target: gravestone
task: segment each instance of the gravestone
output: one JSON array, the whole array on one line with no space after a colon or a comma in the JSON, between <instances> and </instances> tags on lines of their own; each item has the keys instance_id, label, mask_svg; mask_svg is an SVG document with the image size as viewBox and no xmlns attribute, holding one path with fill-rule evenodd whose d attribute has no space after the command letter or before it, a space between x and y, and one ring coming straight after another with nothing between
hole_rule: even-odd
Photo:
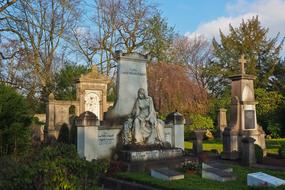
<instances>
[{"instance_id":1,"label":"gravestone","mask_svg":"<svg viewBox=\"0 0 285 190\"><path fill-rule=\"evenodd\" d=\"M285 180L269 175L265 173L259 172L255 173L253 173L247 174L247 185L250 186L260 186L262 187L267 186L271 186L275 187L283 185L285 185Z\"/></svg>"},{"instance_id":2,"label":"gravestone","mask_svg":"<svg viewBox=\"0 0 285 190\"><path fill-rule=\"evenodd\" d=\"M242 157L242 164L248 166L250 166L256 163L255 151L255 147L254 145L255 139L251 137L246 137L242 139L242 151L241 149Z\"/></svg>"},{"instance_id":3,"label":"gravestone","mask_svg":"<svg viewBox=\"0 0 285 190\"><path fill-rule=\"evenodd\" d=\"M211 162L202 163L202 178L204 178L213 180L221 182L231 181L236 179L236 178L233 174L233 168L230 167L224 164L219 163L215 161L211 161Z\"/></svg>"},{"instance_id":4,"label":"gravestone","mask_svg":"<svg viewBox=\"0 0 285 190\"><path fill-rule=\"evenodd\" d=\"M222 158L227 159L237 159L241 156L242 144L241 140L245 137L251 137L255 139L255 144L259 145L265 153L265 134L261 126L257 125L256 110L256 106L257 102L255 101L254 92L254 81L256 77L251 75L246 74L244 67L245 61L243 54L239 60L241 70L240 74L230 77L231 81L231 94L232 98L231 103L230 124L224 129L223 136L223 153Z\"/></svg>"},{"instance_id":5,"label":"gravestone","mask_svg":"<svg viewBox=\"0 0 285 190\"><path fill-rule=\"evenodd\" d=\"M151 169L151 176L155 178L159 178L158 179L170 181L175 180L184 179L184 174L182 174L173 170L171 170L167 168L161 168L157 169Z\"/></svg>"},{"instance_id":6,"label":"gravestone","mask_svg":"<svg viewBox=\"0 0 285 190\"><path fill-rule=\"evenodd\" d=\"M116 92L117 94L114 106L104 113L104 119L94 126L90 126L86 123L78 126L78 141L80 145L77 148L78 153L86 157L86 147L90 147L93 152L88 155L88 160L106 158L120 160L129 171L143 170L147 170L153 167L163 167L170 162L176 167L180 166L185 159L183 154L184 146L184 117L176 111L166 124L161 120L157 118L152 98L147 94L146 57L138 53L126 54L117 51L117 56L118 66L116 82ZM98 110L96 106L96 101L98 104L98 97L90 92L91 94L87 93L86 100L82 105L92 112ZM93 140L89 140L91 137Z\"/></svg>"},{"instance_id":7,"label":"gravestone","mask_svg":"<svg viewBox=\"0 0 285 190\"><path fill-rule=\"evenodd\" d=\"M192 137L193 143L193 153L196 155L198 155L203 152L203 139L206 132L206 130L201 129L199 130L195 130Z\"/></svg>"},{"instance_id":8,"label":"gravestone","mask_svg":"<svg viewBox=\"0 0 285 190\"><path fill-rule=\"evenodd\" d=\"M131 112L135 103L137 97L137 93L140 88L147 90L147 80L146 65L147 57L137 53L127 54L117 51L116 54L116 58L118 63L117 70L116 96L116 100L112 109L105 113L105 120L119 120L120 118L124 118L128 116Z\"/></svg>"}]
</instances>

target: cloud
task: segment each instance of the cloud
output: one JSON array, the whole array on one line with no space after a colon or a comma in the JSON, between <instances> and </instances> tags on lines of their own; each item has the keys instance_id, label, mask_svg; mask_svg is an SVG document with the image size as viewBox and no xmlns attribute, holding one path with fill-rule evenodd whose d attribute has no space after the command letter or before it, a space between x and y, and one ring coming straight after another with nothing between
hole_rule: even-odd
<instances>
[{"instance_id":1,"label":"cloud","mask_svg":"<svg viewBox=\"0 0 285 190\"><path fill-rule=\"evenodd\" d=\"M261 22L262 26L269 28L269 34L271 37L275 36L280 31L281 36L285 36L285 0L257 0L251 1L243 0L239 0L234 4L227 4L226 9L229 16L219 17L214 20L205 23L201 23L198 27L195 32L191 32L184 34L190 37L194 35L201 34L211 39L213 37L219 38L219 29L224 33L228 33L229 28L229 24L235 27L239 26L242 21L242 19L246 20L251 18L254 16L258 15Z\"/></svg>"}]
</instances>

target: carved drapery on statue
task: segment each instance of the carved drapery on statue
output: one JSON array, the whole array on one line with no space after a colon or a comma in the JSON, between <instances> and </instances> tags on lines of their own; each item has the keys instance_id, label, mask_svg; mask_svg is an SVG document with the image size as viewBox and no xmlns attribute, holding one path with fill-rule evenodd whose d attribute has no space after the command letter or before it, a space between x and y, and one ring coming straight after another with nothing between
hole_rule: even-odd
<instances>
[{"instance_id":1,"label":"carved drapery on statue","mask_svg":"<svg viewBox=\"0 0 285 190\"><path fill-rule=\"evenodd\" d=\"M123 144L138 144L142 145L147 144L149 145L154 144L163 144L165 140L164 135L164 121L157 119L156 114L153 103L152 98L146 95L145 90L141 87L138 91L138 96L131 114L130 114L128 119L124 123L122 134L122 140Z\"/></svg>"}]
</instances>

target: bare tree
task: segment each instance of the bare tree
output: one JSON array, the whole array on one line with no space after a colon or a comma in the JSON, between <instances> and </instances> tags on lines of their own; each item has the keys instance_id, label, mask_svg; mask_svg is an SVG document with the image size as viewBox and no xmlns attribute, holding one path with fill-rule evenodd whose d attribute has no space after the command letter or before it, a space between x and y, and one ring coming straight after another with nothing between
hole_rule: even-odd
<instances>
[{"instance_id":1,"label":"bare tree","mask_svg":"<svg viewBox=\"0 0 285 190\"><path fill-rule=\"evenodd\" d=\"M186 65L188 69L191 78L195 80L198 85L203 88L206 89L211 76L207 74L207 69L210 65L212 58L212 47L208 40L202 36L198 36L191 38L184 36L178 36L174 41L172 46L169 51L169 57L170 61L176 63Z\"/></svg>"},{"instance_id":2,"label":"bare tree","mask_svg":"<svg viewBox=\"0 0 285 190\"><path fill-rule=\"evenodd\" d=\"M87 60L88 64L93 64L97 63L101 72L109 76L113 74L112 70L115 66L114 58L116 50L121 50L126 53L139 52L143 52L143 44L149 37L146 32L148 25L148 21L153 15L156 10L152 5L146 3L146 0L94 0L93 13L91 22L95 24L90 27L86 27L79 25L77 30L73 33L75 37L73 44L75 44L76 50Z\"/></svg>"},{"instance_id":3,"label":"bare tree","mask_svg":"<svg viewBox=\"0 0 285 190\"><path fill-rule=\"evenodd\" d=\"M9 1L9 0L4 1L6 0L1 0L0 3L0 12L4 11L4 10L15 3L16 3L17 0L13 0Z\"/></svg>"},{"instance_id":4,"label":"bare tree","mask_svg":"<svg viewBox=\"0 0 285 190\"><path fill-rule=\"evenodd\" d=\"M19 49L22 49L25 53L21 59L24 63L28 64L31 72L29 78L31 83L39 84L39 90L44 101L47 96L53 83L53 66L57 51L59 50L64 37L73 26L73 22L78 15L76 11L76 7L79 1L73 0L66 1L54 0L37 0L32 2L28 1L19 1L14 4L12 9L7 9L1 12L0 32L4 35L14 39L18 40L20 45Z\"/></svg>"}]
</instances>

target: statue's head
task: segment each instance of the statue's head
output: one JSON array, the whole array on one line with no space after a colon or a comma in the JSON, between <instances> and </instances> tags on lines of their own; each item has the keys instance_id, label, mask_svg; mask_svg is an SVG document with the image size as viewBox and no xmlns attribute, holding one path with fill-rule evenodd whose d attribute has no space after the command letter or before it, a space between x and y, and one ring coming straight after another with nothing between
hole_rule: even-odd
<instances>
[{"instance_id":1,"label":"statue's head","mask_svg":"<svg viewBox=\"0 0 285 190\"><path fill-rule=\"evenodd\" d=\"M143 99L146 98L146 93L144 89L142 88L141 87L138 91L138 97L139 99Z\"/></svg>"}]
</instances>

